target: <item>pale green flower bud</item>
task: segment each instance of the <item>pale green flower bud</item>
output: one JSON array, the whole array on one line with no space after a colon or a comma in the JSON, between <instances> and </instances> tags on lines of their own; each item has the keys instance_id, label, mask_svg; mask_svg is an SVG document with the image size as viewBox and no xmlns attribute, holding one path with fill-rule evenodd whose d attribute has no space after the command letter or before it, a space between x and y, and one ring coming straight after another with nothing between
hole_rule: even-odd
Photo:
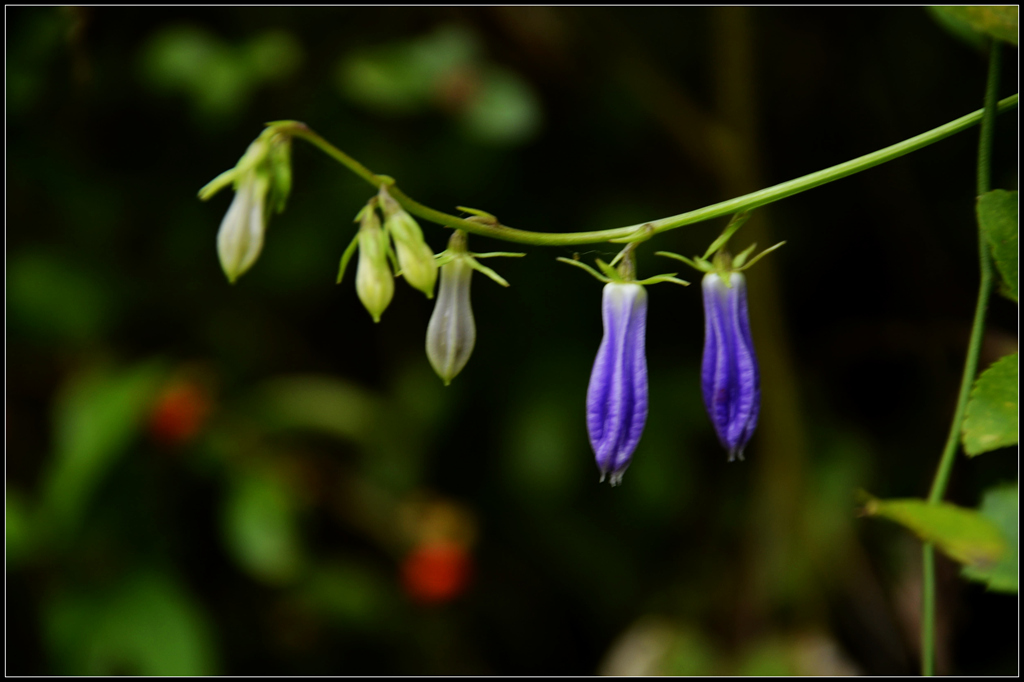
<instances>
[{"instance_id":1,"label":"pale green flower bud","mask_svg":"<svg viewBox=\"0 0 1024 682\"><path fill-rule=\"evenodd\" d=\"M384 225L394 242L398 261L401 272L411 286L425 293L428 299L432 298L438 272L438 267L432 251L426 243L420 227L413 217L408 213L388 194L386 187L382 185L378 196L385 219Z\"/></svg>"},{"instance_id":2,"label":"pale green flower bud","mask_svg":"<svg viewBox=\"0 0 1024 682\"><path fill-rule=\"evenodd\" d=\"M394 293L394 281L387 257L387 236L381 227L380 220L373 205L366 207L363 213L358 237L359 247L359 260L356 277L356 285L357 295L376 323L380 317L391 301Z\"/></svg>"},{"instance_id":3,"label":"pale green flower bud","mask_svg":"<svg viewBox=\"0 0 1024 682\"><path fill-rule=\"evenodd\" d=\"M476 336L475 323L470 302L470 286L473 269L471 258L466 251L466 236L464 232L456 230L449 243L449 252L455 256L451 261L441 267L439 297L427 328L426 349L428 358L435 371L446 385L464 368L474 348Z\"/></svg>"},{"instance_id":4,"label":"pale green flower bud","mask_svg":"<svg viewBox=\"0 0 1024 682\"><path fill-rule=\"evenodd\" d=\"M266 227L265 202L270 183L267 177L254 171L249 171L240 177L235 196L221 224L217 238L218 254L223 271L232 283L253 265L261 251Z\"/></svg>"},{"instance_id":5,"label":"pale green flower bud","mask_svg":"<svg viewBox=\"0 0 1024 682\"><path fill-rule=\"evenodd\" d=\"M261 252L268 220L268 206L279 212L283 211L291 186L291 170L290 161L291 137L269 128L252 142L234 168L221 174L199 191L199 198L205 201L229 185L233 184L236 194L221 224L217 239L218 253L222 268L232 284L254 264Z\"/></svg>"}]
</instances>

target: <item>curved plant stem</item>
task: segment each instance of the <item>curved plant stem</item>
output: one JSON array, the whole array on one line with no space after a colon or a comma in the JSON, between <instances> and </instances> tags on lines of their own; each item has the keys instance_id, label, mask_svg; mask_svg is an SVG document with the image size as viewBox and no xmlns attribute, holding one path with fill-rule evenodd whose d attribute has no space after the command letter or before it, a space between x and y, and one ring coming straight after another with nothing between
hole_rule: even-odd
<instances>
[{"instance_id":1,"label":"curved plant stem","mask_svg":"<svg viewBox=\"0 0 1024 682\"><path fill-rule=\"evenodd\" d=\"M928 504L939 504L944 496L960 440L961 426L976 373L988 303L993 284L992 261L984 233L979 224L978 235L980 282L975 314L957 404L945 446L928 497ZM990 45L990 58L979 146L977 181L977 192L979 197L990 190L990 162L993 139L999 69L999 42L993 40ZM934 675L935 595L934 545L926 543L923 548L922 617L922 675Z\"/></svg>"},{"instance_id":2,"label":"curved plant stem","mask_svg":"<svg viewBox=\"0 0 1024 682\"><path fill-rule=\"evenodd\" d=\"M534 232L507 227L499 223L489 224L470 221L423 205L410 198L396 186L391 178L376 174L317 134L304 124L296 121L281 121L270 123L281 131L310 142L376 188L387 183L390 194L410 213L435 223L502 240L527 244L552 246L589 244L653 234L759 207L868 169L930 145L944 138L972 127L981 121L983 110L979 110L926 132L880 150L808 175L709 206L646 223L598 231L555 233ZM1019 96L1015 94L999 102L998 111L1002 112L1017 106Z\"/></svg>"}]
</instances>

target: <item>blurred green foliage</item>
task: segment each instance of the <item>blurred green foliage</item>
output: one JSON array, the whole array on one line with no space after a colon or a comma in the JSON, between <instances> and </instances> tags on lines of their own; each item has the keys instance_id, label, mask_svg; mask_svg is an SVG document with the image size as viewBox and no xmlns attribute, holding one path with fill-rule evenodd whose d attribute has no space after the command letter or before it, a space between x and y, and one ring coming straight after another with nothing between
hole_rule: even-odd
<instances>
[{"instance_id":1,"label":"blurred green foliage","mask_svg":"<svg viewBox=\"0 0 1024 682\"><path fill-rule=\"evenodd\" d=\"M1018 550L1019 498L1018 483L995 486L985 491L980 508L980 513L996 524L1003 536L1007 550L996 565L982 568L971 566L964 566L963 575L973 580L985 582L990 590L1012 593L1018 593Z\"/></svg>"},{"instance_id":2,"label":"blurred green foliage","mask_svg":"<svg viewBox=\"0 0 1024 682\"><path fill-rule=\"evenodd\" d=\"M238 46L228 44L203 28L185 25L169 27L161 30L149 40L141 59L144 81L158 92L184 95L190 99L195 116L201 120L214 120L232 118L248 104L253 91L262 85L283 81L293 75L302 64L303 54L299 42L287 31L268 31L257 35Z\"/></svg>"},{"instance_id":3,"label":"blurred green foliage","mask_svg":"<svg viewBox=\"0 0 1024 682\"><path fill-rule=\"evenodd\" d=\"M696 674L907 674L915 670L915 540L896 527L856 520L855 490L864 487L886 498L923 495L948 427L976 292L973 134L965 133L910 156L766 208L737 237L789 244L750 281L754 339L763 360L765 413L743 465L727 465L702 406L698 387L703 317L694 291L651 289L647 337L651 406L646 432L621 488L599 487L584 424L584 396L601 326L599 288L553 261L573 249L536 249L496 266L511 288L482 281L472 292L479 341L468 366L447 389L429 369L423 342L432 304L399 279L393 304L374 326L347 283L333 286L339 256L354 234L352 217L374 191L305 145L294 145L294 189L286 212L274 219L259 263L232 287L218 267L214 236L231 197L196 201L198 188L236 161L267 120L299 119L428 206L478 205L514 225L537 230L601 229L670 215L807 173L887 145L979 108L986 67L980 52L953 39L921 8L729 8L11 7L7 24L7 432L6 531L9 673L41 675ZM940 560L941 672L1004 675L1017 668L1016 601L995 591L1009 589L1010 552L967 582ZM979 511L1015 549L1016 462L1006 451L957 462L949 501ZM471 576L444 600L426 604L408 590L417 549L456 547ZM993 299L982 366L1016 351L1017 306ZM1013 114L997 121L992 181L1015 191L1018 147ZM659 236L657 248L699 254L723 227L715 222ZM422 224L435 252L447 242L442 227ZM1008 58L1000 95L1016 85L1015 61ZM580 257L610 259L614 248L578 248ZM474 237L474 251L508 248ZM640 272L654 271L653 256L641 252Z\"/></svg>"}]
</instances>

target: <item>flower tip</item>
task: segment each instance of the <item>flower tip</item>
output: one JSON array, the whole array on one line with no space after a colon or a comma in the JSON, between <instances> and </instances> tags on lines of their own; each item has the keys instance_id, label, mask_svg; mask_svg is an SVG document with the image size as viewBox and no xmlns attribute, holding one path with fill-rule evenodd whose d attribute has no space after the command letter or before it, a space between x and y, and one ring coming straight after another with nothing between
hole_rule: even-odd
<instances>
[{"instance_id":1,"label":"flower tip","mask_svg":"<svg viewBox=\"0 0 1024 682\"><path fill-rule=\"evenodd\" d=\"M615 472L610 476L609 481L611 487L615 487L621 484L625 469L620 471Z\"/></svg>"}]
</instances>

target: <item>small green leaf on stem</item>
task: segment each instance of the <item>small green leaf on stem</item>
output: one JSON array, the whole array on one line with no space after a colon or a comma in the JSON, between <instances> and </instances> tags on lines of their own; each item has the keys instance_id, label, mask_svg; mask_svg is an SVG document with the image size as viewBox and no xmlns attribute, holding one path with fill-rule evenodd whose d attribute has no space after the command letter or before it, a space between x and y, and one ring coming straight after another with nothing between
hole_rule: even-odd
<instances>
[{"instance_id":1,"label":"small green leaf on stem","mask_svg":"<svg viewBox=\"0 0 1024 682\"><path fill-rule=\"evenodd\" d=\"M977 511L960 507L949 503L930 504L924 500L914 499L903 499L887 500L871 499L864 507L864 514L871 516L879 516L903 525L924 541L932 543L950 557L963 564L983 570L992 570L1008 551L1003 534L995 523Z\"/></svg>"},{"instance_id":2,"label":"small green leaf on stem","mask_svg":"<svg viewBox=\"0 0 1024 682\"><path fill-rule=\"evenodd\" d=\"M1005 285L1004 290L1015 303L1018 299L1018 191L993 190L984 194L978 198L977 209L978 221L992 250L993 257Z\"/></svg>"},{"instance_id":3,"label":"small green leaf on stem","mask_svg":"<svg viewBox=\"0 0 1024 682\"><path fill-rule=\"evenodd\" d=\"M1007 551L995 566L989 569L966 567L962 570L962 576L968 579L987 583L989 590L1016 594L1018 590L1018 553L1017 549L1018 535L1018 484L1014 482L994 486L985 491L980 508L980 513L997 525L1002 532L1007 546Z\"/></svg>"},{"instance_id":4,"label":"small green leaf on stem","mask_svg":"<svg viewBox=\"0 0 1024 682\"><path fill-rule=\"evenodd\" d=\"M971 456L1016 444L1018 440L1018 354L1014 353L998 360L978 377L972 389L962 428L962 436L965 452Z\"/></svg>"}]
</instances>

